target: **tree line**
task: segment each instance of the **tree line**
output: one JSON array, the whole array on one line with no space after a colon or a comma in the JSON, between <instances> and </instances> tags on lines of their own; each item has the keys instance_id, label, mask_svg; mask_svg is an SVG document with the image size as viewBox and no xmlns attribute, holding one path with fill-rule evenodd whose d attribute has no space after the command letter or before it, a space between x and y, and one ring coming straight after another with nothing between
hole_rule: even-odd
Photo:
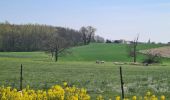
<instances>
[{"instance_id":1,"label":"tree line","mask_svg":"<svg viewBox=\"0 0 170 100\"><path fill-rule=\"evenodd\" d=\"M103 38L99 36L95 36L95 33L96 29L91 26L83 27L80 28L80 30L70 29L72 28L57 27L48 25L32 24L27 24L21 25L11 24L8 22L4 22L6 23L0 23L0 51L3 52L14 51L18 52L23 51L47 51L51 53L55 58L56 62L58 59L58 54L70 47L81 45L86 45L90 43L91 42L104 42L104 40Z\"/></svg>"}]
</instances>

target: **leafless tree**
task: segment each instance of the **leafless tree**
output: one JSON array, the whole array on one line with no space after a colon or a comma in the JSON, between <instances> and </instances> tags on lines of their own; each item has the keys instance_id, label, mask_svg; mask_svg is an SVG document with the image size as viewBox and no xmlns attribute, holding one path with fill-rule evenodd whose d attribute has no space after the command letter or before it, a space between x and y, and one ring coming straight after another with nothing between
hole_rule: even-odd
<instances>
[{"instance_id":1,"label":"leafless tree","mask_svg":"<svg viewBox=\"0 0 170 100\"><path fill-rule=\"evenodd\" d=\"M56 63L58 61L58 57L60 53L62 53L65 49L69 47L69 46L65 39L61 37L59 37L57 33L55 33L51 34L49 37L48 35L48 39L44 42L46 42L45 45L45 47L46 51L50 52L52 54L52 58L54 55Z\"/></svg>"},{"instance_id":2,"label":"leafless tree","mask_svg":"<svg viewBox=\"0 0 170 100\"><path fill-rule=\"evenodd\" d=\"M88 27L81 27L80 32L82 34L82 38L84 43L84 45L88 45L94 37L96 29L91 26L86 26Z\"/></svg>"},{"instance_id":3,"label":"leafless tree","mask_svg":"<svg viewBox=\"0 0 170 100\"><path fill-rule=\"evenodd\" d=\"M128 45L128 55L131 57L133 57L133 61L135 64L137 57L137 48L139 36L139 34L133 41L132 43Z\"/></svg>"},{"instance_id":4,"label":"leafless tree","mask_svg":"<svg viewBox=\"0 0 170 100\"><path fill-rule=\"evenodd\" d=\"M95 42L100 43L104 43L105 41L106 40L102 37L97 35L98 36L94 36L94 38Z\"/></svg>"},{"instance_id":5,"label":"leafless tree","mask_svg":"<svg viewBox=\"0 0 170 100\"><path fill-rule=\"evenodd\" d=\"M133 43L134 53L134 62L136 62L137 54L137 47L138 43L139 35L134 39Z\"/></svg>"}]
</instances>

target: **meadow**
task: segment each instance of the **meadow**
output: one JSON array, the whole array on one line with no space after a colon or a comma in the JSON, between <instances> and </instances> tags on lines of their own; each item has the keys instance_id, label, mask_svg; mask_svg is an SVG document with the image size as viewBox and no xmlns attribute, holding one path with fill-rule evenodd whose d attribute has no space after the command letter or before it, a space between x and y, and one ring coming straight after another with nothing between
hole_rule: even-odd
<instances>
[{"instance_id":1,"label":"meadow","mask_svg":"<svg viewBox=\"0 0 170 100\"><path fill-rule=\"evenodd\" d=\"M130 62L132 58L128 58L126 50L126 45L114 44L93 44L86 46L82 46L69 49L70 54L64 54L60 55L59 62L55 62L51 60L51 56L49 54L42 52L0 52L0 85L10 86L15 87L19 89L20 69L20 65L23 64L23 83L25 88L29 84L31 88L38 89L43 89L45 90L56 84L63 84L63 82L67 82L71 86L75 85L77 87L82 87L86 88L89 94L94 98L100 94L107 98L114 98L118 95L121 95L120 90L120 82L119 67L122 66L123 72L123 79L125 84L124 89L125 87L125 96L127 97L135 95L139 96L140 95L144 95L149 90L155 93L155 95L160 96L163 94L168 98L170 98L169 93L170 95L170 68L169 59L164 59L164 63L157 65L146 66L138 65L132 65L128 64L118 65L113 64L113 62ZM139 50L144 49L160 47L162 45L153 45L139 45ZM97 59L106 61L104 64L96 64L95 62ZM137 61L141 62L143 58L144 60L145 55L140 54Z\"/></svg>"},{"instance_id":2,"label":"meadow","mask_svg":"<svg viewBox=\"0 0 170 100\"><path fill-rule=\"evenodd\" d=\"M61 61L91 61L102 60L111 62L115 61L116 62L131 62L133 59L128 56L128 46L125 44L115 44L97 43L92 43L92 44L84 46L80 46L68 49L68 53L64 53L62 56ZM163 46L162 44L138 44L137 50L144 50L152 48L155 48ZM139 63L140 62L145 58L145 56L141 54L139 54L137 59Z\"/></svg>"}]
</instances>

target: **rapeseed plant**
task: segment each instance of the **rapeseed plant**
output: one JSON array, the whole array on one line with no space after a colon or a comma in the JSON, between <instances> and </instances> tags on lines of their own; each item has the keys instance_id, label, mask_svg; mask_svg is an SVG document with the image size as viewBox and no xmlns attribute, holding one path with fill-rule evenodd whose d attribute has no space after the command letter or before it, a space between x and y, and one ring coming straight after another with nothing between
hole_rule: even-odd
<instances>
[{"instance_id":1,"label":"rapeseed plant","mask_svg":"<svg viewBox=\"0 0 170 100\"><path fill-rule=\"evenodd\" d=\"M89 100L91 99L89 94L88 94L86 89L82 88L76 88L75 86L69 87L65 81L63 84L64 86L57 85L53 86L47 90L34 90L29 88L29 86L28 86L24 89L21 91L16 91L18 90L14 88L1 86L0 89L0 100ZM149 90L144 97L139 96L141 97L134 96L131 98L127 98L121 99L121 97L120 96L116 96L114 100L158 100L158 97L154 95L153 96ZM105 100L103 96L101 95L100 95L96 97L96 100ZM160 98L160 100L165 100L165 96L163 94ZM109 98L109 100L112 100L112 98Z\"/></svg>"}]
</instances>

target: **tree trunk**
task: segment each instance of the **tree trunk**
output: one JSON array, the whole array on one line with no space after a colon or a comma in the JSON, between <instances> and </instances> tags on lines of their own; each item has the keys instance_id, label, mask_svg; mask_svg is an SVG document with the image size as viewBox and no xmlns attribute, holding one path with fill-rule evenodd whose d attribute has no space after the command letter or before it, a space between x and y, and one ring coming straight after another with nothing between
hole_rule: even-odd
<instances>
[{"instance_id":1,"label":"tree trunk","mask_svg":"<svg viewBox=\"0 0 170 100\"><path fill-rule=\"evenodd\" d=\"M85 37L84 41L84 45L87 45L87 39Z\"/></svg>"},{"instance_id":2,"label":"tree trunk","mask_svg":"<svg viewBox=\"0 0 170 100\"><path fill-rule=\"evenodd\" d=\"M84 45L86 45L86 41L84 39Z\"/></svg>"},{"instance_id":3,"label":"tree trunk","mask_svg":"<svg viewBox=\"0 0 170 100\"><path fill-rule=\"evenodd\" d=\"M59 61L58 60L58 49L56 49L55 52L55 62Z\"/></svg>"},{"instance_id":4,"label":"tree trunk","mask_svg":"<svg viewBox=\"0 0 170 100\"><path fill-rule=\"evenodd\" d=\"M134 63L136 63L136 45L134 43L134 56L133 54L134 58Z\"/></svg>"},{"instance_id":5,"label":"tree trunk","mask_svg":"<svg viewBox=\"0 0 170 100\"><path fill-rule=\"evenodd\" d=\"M87 39L88 39L87 42L87 44L90 44L92 38L92 34L90 34Z\"/></svg>"}]
</instances>

